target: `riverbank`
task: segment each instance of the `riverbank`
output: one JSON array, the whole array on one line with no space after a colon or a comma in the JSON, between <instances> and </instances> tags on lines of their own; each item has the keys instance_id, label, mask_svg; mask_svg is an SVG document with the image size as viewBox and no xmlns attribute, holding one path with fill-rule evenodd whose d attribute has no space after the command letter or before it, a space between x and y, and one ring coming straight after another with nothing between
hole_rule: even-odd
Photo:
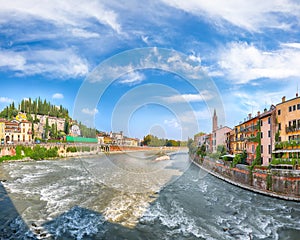
<instances>
[{"instance_id":1,"label":"riverbank","mask_svg":"<svg viewBox=\"0 0 300 240\"><path fill-rule=\"evenodd\" d=\"M219 162L205 158L204 160L198 162L193 159L192 158L192 162L199 167L210 174L220 179L229 183L247 190L272 197L278 198L291 201L295 201L300 202L300 171L285 171L281 170L271 171L251 171L245 167L241 167L231 168L227 166L221 161Z\"/></svg>"},{"instance_id":2,"label":"riverbank","mask_svg":"<svg viewBox=\"0 0 300 240\"><path fill-rule=\"evenodd\" d=\"M56 159L66 160L72 158L76 158L93 156L102 155L106 154L106 155L127 153L134 152L142 152L140 151L149 152L154 152L161 155L171 152L178 151L183 148L177 147L163 147L165 148L157 147L150 147L128 146L111 146L109 152L103 151L100 145L88 144L88 145L83 144L71 145L58 145L48 144L50 145L43 144L41 147L49 149L53 148L57 148L57 152L58 156L54 157L44 157L40 159L34 159L30 157L22 155L14 148L10 147L9 148L10 155L5 155L13 157L18 154L19 159L9 159L0 161L0 163L23 162L37 161L48 160L58 160ZM73 149L76 151L70 151L67 149ZM35 144L32 148L34 148Z\"/></svg>"}]
</instances>

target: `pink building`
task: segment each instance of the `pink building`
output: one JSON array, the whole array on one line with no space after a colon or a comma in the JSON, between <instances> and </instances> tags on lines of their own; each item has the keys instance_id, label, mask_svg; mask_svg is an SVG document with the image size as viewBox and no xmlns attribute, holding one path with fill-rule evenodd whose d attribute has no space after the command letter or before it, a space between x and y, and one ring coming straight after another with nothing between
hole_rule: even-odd
<instances>
[{"instance_id":1,"label":"pink building","mask_svg":"<svg viewBox=\"0 0 300 240\"><path fill-rule=\"evenodd\" d=\"M261 157L262 165L267 166L268 166L271 161L272 157L272 150L274 149L275 143L276 120L276 108L273 104L268 112L265 108L265 110L259 117L260 121L260 125L261 131L260 130L261 138Z\"/></svg>"},{"instance_id":2,"label":"pink building","mask_svg":"<svg viewBox=\"0 0 300 240\"><path fill-rule=\"evenodd\" d=\"M226 126L219 128L213 132L213 152L215 152L217 151L217 147L221 145L225 147L226 150L227 142L227 133L231 131L232 129Z\"/></svg>"}]
</instances>

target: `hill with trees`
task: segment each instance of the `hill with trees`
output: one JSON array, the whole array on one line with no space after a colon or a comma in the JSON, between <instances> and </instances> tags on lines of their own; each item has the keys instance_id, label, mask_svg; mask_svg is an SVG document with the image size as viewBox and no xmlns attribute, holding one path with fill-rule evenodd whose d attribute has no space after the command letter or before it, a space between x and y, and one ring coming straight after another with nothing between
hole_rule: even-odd
<instances>
[{"instance_id":1,"label":"hill with trees","mask_svg":"<svg viewBox=\"0 0 300 240\"><path fill-rule=\"evenodd\" d=\"M70 128L72 124L78 125L82 136L91 138L95 138L98 131L94 128L90 128L81 123L77 123L70 118L68 109L61 106L63 105L57 106L51 103L45 99L43 101L40 97L33 100L30 98L24 99L17 105L13 102L3 109L0 113L0 117L10 121L16 118L16 117L20 112L26 115L28 121L32 122L32 137L34 138L36 134L34 126L40 123L41 116L46 116L46 121L43 125L43 136L45 136L45 139L48 139L48 135L51 139L63 138L62 137L70 134ZM57 123L52 123L50 126L48 119L50 117L64 120L64 128L59 131L57 127Z\"/></svg>"}]
</instances>

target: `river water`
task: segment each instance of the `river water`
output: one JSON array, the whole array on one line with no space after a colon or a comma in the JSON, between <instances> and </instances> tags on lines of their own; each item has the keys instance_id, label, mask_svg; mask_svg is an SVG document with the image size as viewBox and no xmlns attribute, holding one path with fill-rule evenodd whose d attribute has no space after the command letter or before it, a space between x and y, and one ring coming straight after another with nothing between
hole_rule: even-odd
<instances>
[{"instance_id":1,"label":"river water","mask_svg":"<svg viewBox=\"0 0 300 240\"><path fill-rule=\"evenodd\" d=\"M247 191L229 184L207 174L190 162L186 153L178 153L171 156L170 160L155 161L157 154L146 152L139 152L70 159L32 162L13 162L0 165L0 176L2 180L0 190L0 239L244 239L300 239L300 203L286 201L272 198Z\"/></svg>"}]
</instances>

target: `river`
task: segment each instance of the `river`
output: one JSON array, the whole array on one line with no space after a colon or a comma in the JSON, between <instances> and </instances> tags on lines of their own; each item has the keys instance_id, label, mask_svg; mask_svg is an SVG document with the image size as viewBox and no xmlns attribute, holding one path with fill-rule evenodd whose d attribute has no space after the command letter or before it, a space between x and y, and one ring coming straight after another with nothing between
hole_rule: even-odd
<instances>
[{"instance_id":1,"label":"river","mask_svg":"<svg viewBox=\"0 0 300 240\"><path fill-rule=\"evenodd\" d=\"M300 239L300 203L281 200L261 195L238 188L209 175L190 162L187 153L178 153L171 156L170 160L155 161L156 153L140 152L136 153L113 154L108 156L102 155L91 157L31 162L13 162L0 165L0 176L2 180L0 188L0 239L219 239Z\"/></svg>"}]
</instances>

